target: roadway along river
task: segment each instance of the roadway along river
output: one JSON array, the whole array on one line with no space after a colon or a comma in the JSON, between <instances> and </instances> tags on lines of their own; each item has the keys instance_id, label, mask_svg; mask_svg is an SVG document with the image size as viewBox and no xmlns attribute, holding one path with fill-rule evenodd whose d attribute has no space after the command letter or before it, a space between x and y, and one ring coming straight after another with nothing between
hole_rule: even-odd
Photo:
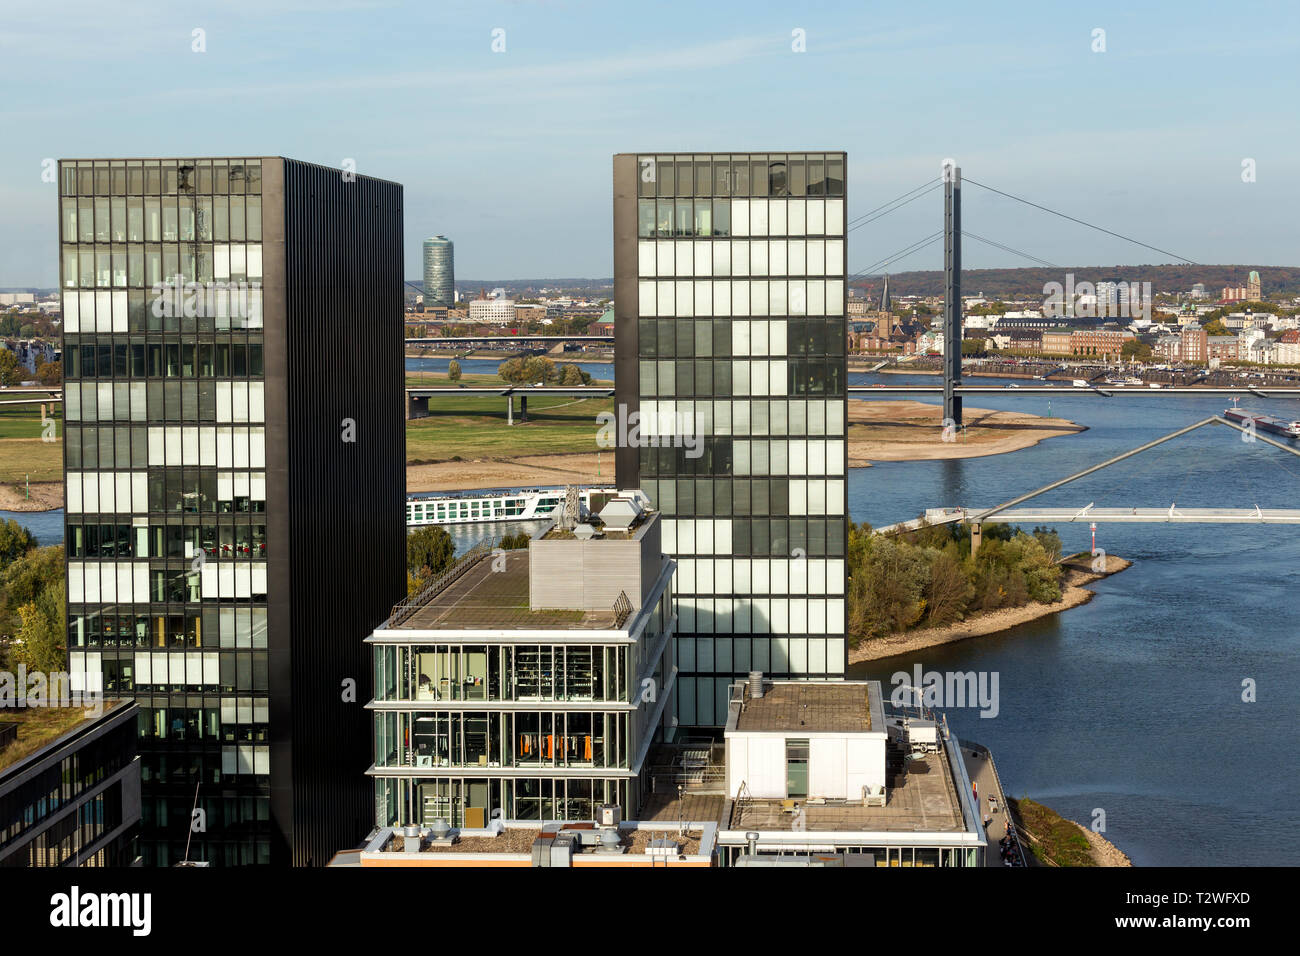
<instances>
[{"instance_id":1,"label":"roadway along river","mask_svg":"<svg viewBox=\"0 0 1300 956\"><path fill-rule=\"evenodd\" d=\"M992 748L1009 794L1032 796L1085 825L1104 810L1107 835L1139 865L1292 864L1300 854L1300 763L1291 752L1300 711L1300 640L1295 598L1300 594L1300 536L1293 526L1099 525L1098 546L1136 562L1128 571L1092 586L1099 596L1088 605L999 634L852 668L851 676L883 679L918 662L927 670L998 672L999 716L985 719L974 708L947 711L953 730ZM851 473L848 492L853 519L883 526L940 505L993 505L1224 409L1223 399L1188 397L1113 399L1068 395L1035 399L1009 394L969 398L968 405L1063 416L1090 428L1010 455L952 461L885 463ZM1245 444L1237 431L1215 426L1193 433L1037 499L1044 506L1226 506L1295 507L1300 487L1300 460L1260 442ZM850 384L937 384L938 377L853 374ZM35 527L44 544L62 537L56 515L10 515ZM1088 548L1087 523L1057 526L1068 551ZM1250 400L1242 404L1281 415L1300 416L1300 402ZM446 360L407 360L408 369L445 374ZM495 371L496 361L462 361L465 372ZM1242 702L1242 683L1256 681L1258 703ZM612 379L610 364L583 364L597 378ZM456 529L461 548L473 544L470 528Z\"/></svg>"}]
</instances>

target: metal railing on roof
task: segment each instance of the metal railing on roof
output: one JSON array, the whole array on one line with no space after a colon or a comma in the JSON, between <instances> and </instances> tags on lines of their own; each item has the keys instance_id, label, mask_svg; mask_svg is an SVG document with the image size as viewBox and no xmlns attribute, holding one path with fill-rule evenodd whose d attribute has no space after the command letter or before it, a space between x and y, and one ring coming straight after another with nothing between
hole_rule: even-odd
<instances>
[{"instance_id":1,"label":"metal railing on roof","mask_svg":"<svg viewBox=\"0 0 1300 956\"><path fill-rule=\"evenodd\" d=\"M482 559L492 554L499 542L495 537L487 537L470 549L417 593L394 605L389 617L381 627L388 628L398 627L418 609L428 604L430 600L457 580Z\"/></svg>"},{"instance_id":2,"label":"metal railing on roof","mask_svg":"<svg viewBox=\"0 0 1300 956\"><path fill-rule=\"evenodd\" d=\"M613 610L616 628L621 628L632 612L632 605L625 591L621 591L613 606Z\"/></svg>"}]
</instances>

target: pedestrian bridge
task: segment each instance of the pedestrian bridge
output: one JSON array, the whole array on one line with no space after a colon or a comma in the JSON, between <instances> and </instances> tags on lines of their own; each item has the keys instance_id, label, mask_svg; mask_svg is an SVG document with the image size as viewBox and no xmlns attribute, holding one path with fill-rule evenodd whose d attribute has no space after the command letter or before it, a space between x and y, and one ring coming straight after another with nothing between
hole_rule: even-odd
<instances>
[{"instance_id":1,"label":"pedestrian bridge","mask_svg":"<svg viewBox=\"0 0 1300 956\"><path fill-rule=\"evenodd\" d=\"M916 519L874 529L876 534L890 534L916 530L922 526L968 522L971 526L973 551L978 548L982 524L989 521L1008 522L1064 523L1078 522L1251 524L1300 524L1300 509L1222 508L1180 508L1175 501L1166 507L1095 507L1095 501L1081 508L1049 508L1025 504L1037 497L1208 425L1223 425L1242 433L1246 442L1262 442L1300 458L1300 449L1256 433L1220 416L1213 416L1163 436L1105 461L994 506L982 508L954 507L927 509L926 514Z\"/></svg>"},{"instance_id":2,"label":"pedestrian bridge","mask_svg":"<svg viewBox=\"0 0 1300 956\"><path fill-rule=\"evenodd\" d=\"M1054 524L1081 523L1198 523L1221 524L1300 524L1300 509L1222 508L1188 508L1172 503L1166 507L1095 507L1091 504L1081 509L1030 507L1006 509L962 507L927 509L924 517L874 529L877 534L890 534L916 530L924 525L939 525L966 522L989 522Z\"/></svg>"}]
</instances>

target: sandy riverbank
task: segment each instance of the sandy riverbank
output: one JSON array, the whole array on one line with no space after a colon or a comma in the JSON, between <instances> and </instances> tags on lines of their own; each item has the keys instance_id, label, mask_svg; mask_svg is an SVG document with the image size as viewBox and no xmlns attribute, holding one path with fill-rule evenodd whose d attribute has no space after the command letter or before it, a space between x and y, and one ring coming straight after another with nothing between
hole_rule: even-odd
<instances>
[{"instance_id":1,"label":"sandy riverbank","mask_svg":"<svg viewBox=\"0 0 1300 956\"><path fill-rule=\"evenodd\" d=\"M949 460L1007 453L1030 447L1043 440L1082 432L1087 428L1063 418L1049 418L1016 411L998 411L969 407L963 409L964 430L955 434L956 441L943 441L942 407L911 400L878 400L849 402L848 454L850 467L868 466L873 461Z\"/></svg>"},{"instance_id":2,"label":"sandy riverbank","mask_svg":"<svg viewBox=\"0 0 1300 956\"><path fill-rule=\"evenodd\" d=\"M407 493L494 488L549 486L571 484L614 484L614 456L610 453L581 453L561 455L524 456L504 460L492 459L439 462L407 466Z\"/></svg>"},{"instance_id":3,"label":"sandy riverbank","mask_svg":"<svg viewBox=\"0 0 1300 956\"><path fill-rule=\"evenodd\" d=\"M914 401L856 401L849 404L848 466L869 467L872 461L911 461L977 457L1017 451L1049 438L1078 433L1086 428L1064 419L974 408L965 409L966 433L955 442L942 441L941 408ZM408 492L580 483L610 483L613 479L613 456L609 452L599 455L599 476L596 453L576 453L496 459L436 462L408 467Z\"/></svg>"},{"instance_id":4,"label":"sandy riverbank","mask_svg":"<svg viewBox=\"0 0 1300 956\"><path fill-rule=\"evenodd\" d=\"M1090 601L1096 593L1083 586L1130 567L1132 563L1115 555L1106 555L1106 572L1092 572L1089 566L1090 556L1076 555L1062 560L1062 600L1051 604L1033 603L1019 607L999 609L942 627L919 628L898 634L864 641L849 650L849 664L907 654L927 648L1002 632L1018 625L1067 610Z\"/></svg>"},{"instance_id":5,"label":"sandy riverbank","mask_svg":"<svg viewBox=\"0 0 1300 956\"><path fill-rule=\"evenodd\" d=\"M0 511L27 512L39 512L63 507L63 482L33 482L30 487L30 498L26 497L24 485L0 484Z\"/></svg>"}]
</instances>

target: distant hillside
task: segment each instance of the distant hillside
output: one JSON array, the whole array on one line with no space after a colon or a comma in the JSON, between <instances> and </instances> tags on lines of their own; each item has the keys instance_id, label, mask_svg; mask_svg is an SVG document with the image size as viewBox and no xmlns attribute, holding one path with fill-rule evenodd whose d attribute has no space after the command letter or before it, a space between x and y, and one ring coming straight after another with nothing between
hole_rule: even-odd
<instances>
[{"instance_id":1,"label":"distant hillside","mask_svg":"<svg viewBox=\"0 0 1300 956\"><path fill-rule=\"evenodd\" d=\"M606 290L613 291L613 278L546 278L524 279L456 279L456 287L463 292L470 290L503 288L512 294L535 292L543 288L594 292ZM407 281L418 287L422 285L422 276Z\"/></svg>"},{"instance_id":2,"label":"distant hillside","mask_svg":"<svg viewBox=\"0 0 1300 956\"><path fill-rule=\"evenodd\" d=\"M1244 286L1250 270L1259 271L1264 297L1279 294L1300 295L1300 267L1260 267L1245 265L1159 265L1117 266L1078 266L1059 269L1040 268L998 269L964 269L962 275L962 295L983 295L988 298L1035 298L1043 296L1043 286L1049 282L1064 283L1066 273L1073 273L1076 282L1120 281L1150 282L1153 293L1167 292L1188 293L1196 282L1202 283L1210 300L1217 300L1224 287ZM891 294L939 296L943 294L943 271L934 270L905 272L890 275ZM882 281L879 277L852 281L851 287L864 291L869 284L878 296Z\"/></svg>"}]
</instances>

